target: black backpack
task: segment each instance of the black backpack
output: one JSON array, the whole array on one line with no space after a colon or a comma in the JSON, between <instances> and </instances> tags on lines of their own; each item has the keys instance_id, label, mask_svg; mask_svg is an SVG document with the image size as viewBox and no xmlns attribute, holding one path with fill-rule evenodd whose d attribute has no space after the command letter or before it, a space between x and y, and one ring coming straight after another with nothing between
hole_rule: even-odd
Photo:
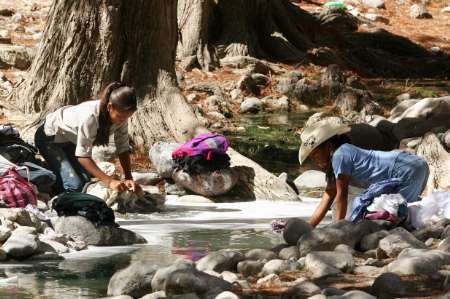
<instances>
[{"instance_id":1,"label":"black backpack","mask_svg":"<svg viewBox=\"0 0 450 299\"><path fill-rule=\"evenodd\" d=\"M76 192L66 192L60 194L53 199L52 208L57 212L58 216L83 216L93 223L96 227L104 225L105 226L111 226L118 227L119 225L115 223L115 218L113 210L107 206L103 200L95 196L89 194Z\"/></svg>"}]
</instances>

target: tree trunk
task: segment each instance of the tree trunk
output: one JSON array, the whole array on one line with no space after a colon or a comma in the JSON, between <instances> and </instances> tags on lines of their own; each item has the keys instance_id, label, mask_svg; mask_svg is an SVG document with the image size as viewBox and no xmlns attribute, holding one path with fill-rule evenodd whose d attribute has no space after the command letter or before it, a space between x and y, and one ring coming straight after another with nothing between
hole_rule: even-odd
<instances>
[{"instance_id":1,"label":"tree trunk","mask_svg":"<svg viewBox=\"0 0 450 299\"><path fill-rule=\"evenodd\" d=\"M26 112L40 112L42 117L64 105L80 103L99 92L109 82L118 80L135 87L138 100L138 110L131 119L129 129L132 141L140 148L147 148L157 140L175 140L179 142L189 138L199 122L177 87L175 77L175 60L178 36L177 23L177 0L139 0L134 1L116 0L104 0L100 1L88 0L56 0L53 4L40 46L27 78L18 88L13 95L21 109ZM285 183L280 182L278 191L274 184L268 184L263 180L277 181L276 177L243 156L235 153L239 163L234 164L258 168L251 180L255 185L249 186L255 198L282 199L296 199L296 193Z\"/></svg>"},{"instance_id":2,"label":"tree trunk","mask_svg":"<svg viewBox=\"0 0 450 299\"><path fill-rule=\"evenodd\" d=\"M15 96L20 107L26 112L40 112L44 115L64 105L75 104L85 101L91 96L96 94L107 84L112 81L120 81L135 87L139 102L139 109L130 122L130 133L137 145L148 145L159 139L182 139L190 129L198 125L196 118L176 86L174 63L177 40L176 1L134 1L104 0L100 2L91 0L74 1L56 0L52 6L42 40L27 79L17 90Z\"/></svg>"},{"instance_id":3,"label":"tree trunk","mask_svg":"<svg viewBox=\"0 0 450 299\"><path fill-rule=\"evenodd\" d=\"M433 55L427 50L407 39L382 30L371 32L357 32L360 20L343 11L325 11L317 15L312 15L287 0L209 0L180 0L177 9L182 12L179 24L183 42L178 50L180 58L197 57L200 65L205 69L209 69L209 65L202 62L201 54L196 56L196 52L207 53L206 57L216 57L212 53L216 54L220 59L231 56L251 56L257 58L284 62L307 63L312 62L319 65L339 64L342 68L351 69L366 76L423 77L447 76L450 71L450 58L447 54Z\"/></svg>"}]
</instances>

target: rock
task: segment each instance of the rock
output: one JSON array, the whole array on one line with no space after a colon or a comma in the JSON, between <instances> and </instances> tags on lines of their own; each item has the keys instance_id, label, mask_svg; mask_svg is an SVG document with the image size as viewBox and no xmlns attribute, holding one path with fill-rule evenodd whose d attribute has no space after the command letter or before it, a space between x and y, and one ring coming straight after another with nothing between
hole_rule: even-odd
<instances>
[{"instance_id":1,"label":"rock","mask_svg":"<svg viewBox=\"0 0 450 299\"><path fill-rule=\"evenodd\" d=\"M312 268L307 267L307 271L311 272L311 278L314 279L318 279L330 276L334 276L342 274L343 273L339 270L322 262L318 262L311 265L310 265Z\"/></svg>"},{"instance_id":2,"label":"rock","mask_svg":"<svg viewBox=\"0 0 450 299\"><path fill-rule=\"evenodd\" d=\"M293 287L292 294L295 298L305 298L318 294L320 294L321 290L317 285L309 281L303 281Z\"/></svg>"},{"instance_id":3,"label":"rock","mask_svg":"<svg viewBox=\"0 0 450 299\"><path fill-rule=\"evenodd\" d=\"M251 75L251 79L252 78L254 83L259 86L266 86L269 81L270 80L268 76L262 74L256 73L255 73Z\"/></svg>"},{"instance_id":4,"label":"rock","mask_svg":"<svg viewBox=\"0 0 450 299\"><path fill-rule=\"evenodd\" d=\"M220 195L225 194L231 190L235 186L239 179L239 172L234 168L226 168L220 170L198 174L190 174L181 170L174 172L172 177L175 182L179 185L186 189L190 190L200 195L207 196L216 196Z\"/></svg>"},{"instance_id":5,"label":"rock","mask_svg":"<svg viewBox=\"0 0 450 299\"><path fill-rule=\"evenodd\" d=\"M250 260L256 261L257 260L265 260L267 261L278 258L277 257L277 255L272 251L264 249L253 249L245 253L245 259Z\"/></svg>"},{"instance_id":6,"label":"rock","mask_svg":"<svg viewBox=\"0 0 450 299\"><path fill-rule=\"evenodd\" d=\"M362 0L362 4L367 7L372 8L385 9L385 1L383 0Z\"/></svg>"},{"instance_id":7,"label":"rock","mask_svg":"<svg viewBox=\"0 0 450 299\"><path fill-rule=\"evenodd\" d=\"M341 115L348 115L354 112L360 112L364 111L365 114L375 114L379 112L378 104L374 102L371 95L368 91L364 90L360 90L347 87L340 92L336 97L335 102L335 108L339 111Z\"/></svg>"},{"instance_id":8,"label":"rock","mask_svg":"<svg viewBox=\"0 0 450 299\"><path fill-rule=\"evenodd\" d=\"M253 79L251 74L245 74L238 80L237 84L237 88L244 92L256 95L259 95L260 91L260 90L256 81Z\"/></svg>"},{"instance_id":9,"label":"rock","mask_svg":"<svg viewBox=\"0 0 450 299\"><path fill-rule=\"evenodd\" d=\"M36 228L28 226L19 226L13 231L17 233L28 234L37 235L37 231Z\"/></svg>"},{"instance_id":10,"label":"rock","mask_svg":"<svg viewBox=\"0 0 450 299\"><path fill-rule=\"evenodd\" d=\"M348 254L353 255L355 254L355 250L351 247L345 244L340 244L335 247L334 251L342 253L344 253Z\"/></svg>"},{"instance_id":11,"label":"rock","mask_svg":"<svg viewBox=\"0 0 450 299\"><path fill-rule=\"evenodd\" d=\"M424 158L428 165L430 171L428 179L427 184L424 191L425 194L431 194L435 189L442 190L450 190L450 180L447 178L450 178L450 154L443 146L436 135L432 133L429 133L424 136L421 142L417 148L416 154Z\"/></svg>"},{"instance_id":12,"label":"rock","mask_svg":"<svg viewBox=\"0 0 450 299\"><path fill-rule=\"evenodd\" d=\"M166 295L164 291L156 291L158 292L154 292L150 294L148 294L140 298L141 299L165 299L166 297Z\"/></svg>"},{"instance_id":13,"label":"rock","mask_svg":"<svg viewBox=\"0 0 450 299\"><path fill-rule=\"evenodd\" d=\"M0 208L0 219L3 219L16 223L21 226L27 226L35 228L36 230L40 231L41 227L41 222L36 216L21 208Z\"/></svg>"},{"instance_id":14,"label":"rock","mask_svg":"<svg viewBox=\"0 0 450 299\"><path fill-rule=\"evenodd\" d=\"M346 292L346 293L340 296L340 298L345 299L375 299L377 298L365 292L358 290L354 290L352 291Z\"/></svg>"},{"instance_id":15,"label":"rock","mask_svg":"<svg viewBox=\"0 0 450 299\"><path fill-rule=\"evenodd\" d=\"M332 287L326 287L328 288L324 288L321 293L326 296L341 296L341 295L345 294L345 291L343 290ZM335 297L331 297L333 298Z\"/></svg>"},{"instance_id":16,"label":"rock","mask_svg":"<svg viewBox=\"0 0 450 299\"><path fill-rule=\"evenodd\" d=\"M4 250L0 248L0 261L4 261L7 260L7 254Z\"/></svg>"},{"instance_id":17,"label":"rock","mask_svg":"<svg viewBox=\"0 0 450 299\"><path fill-rule=\"evenodd\" d=\"M344 253L333 251L318 251L309 253L306 257L305 264L306 268L310 269L314 268L316 264L323 263L340 270L344 272L351 272L355 266L355 263L352 255L348 253Z\"/></svg>"},{"instance_id":18,"label":"rock","mask_svg":"<svg viewBox=\"0 0 450 299\"><path fill-rule=\"evenodd\" d=\"M333 116L329 116L323 112L319 112L315 113L309 117L304 126L305 128L310 126L322 120L325 120L325 118L327 122L334 124L343 124L344 122L342 118L341 117Z\"/></svg>"},{"instance_id":19,"label":"rock","mask_svg":"<svg viewBox=\"0 0 450 299\"><path fill-rule=\"evenodd\" d=\"M435 240L434 238L430 238L428 239L424 242L425 246L430 247L434 244Z\"/></svg>"},{"instance_id":20,"label":"rock","mask_svg":"<svg viewBox=\"0 0 450 299\"><path fill-rule=\"evenodd\" d=\"M445 228L434 225L430 225L420 229L412 232L413 235L419 240L423 242L429 239L430 238L434 238L439 239L441 236Z\"/></svg>"},{"instance_id":21,"label":"rock","mask_svg":"<svg viewBox=\"0 0 450 299\"><path fill-rule=\"evenodd\" d=\"M256 113L262 110L263 110L264 106L263 102L259 99L254 97L248 97L241 103L240 108L240 112L243 113Z\"/></svg>"},{"instance_id":22,"label":"rock","mask_svg":"<svg viewBox=\"0 0 450 299\"><path fill-rule=\"evenodd\" d=\"M39 261L37 262L46 261L60 261L64 260L64 257L60 256L58 253L54 252L46 252L44 253L36 254L26 259L30 262L33 261Z\"/></svg>"},{"instance_id":23,"label":"rock","mask_svg":"<svg viewBox=\"0 0 450 299\"><path fill-rule=\"evenodd\" d=\"M226 119L226 117L221 113L216 111L213 111L206 113L206 117L209 119L216 121L222 121ZM222 125L223 124L217 123L216 123L212 125L212 126L220 128Z\"/></svg>"},{"instance_id":24,"label":"rock","mask_svg":"<svg viewBox=\"0 0 450 299\"><path fill-rule=\"evenodd\" d=\"M162 178L172 178L172 172L174 167L174 163L171 155L174 150L178 148L182 144L163 142L157 142L150 148L149 155L152 164L156 169L159 174Z\"/></svg>"},{"instance_id":25,"label":"rock","mask_svg":"<svg viewBox=\"0 0 450 299\"><path fill-rule=\"evenodd\" d=\"M229 283L223 280L192 268L193 269L177 270L169 275L166 282L165 290L167 297L172 298L172 296L193 293L197 294L200 298L213 298L223 292L232 290L232 285Z\"/></svg>"},{"instance_id":26,"label":"rock","mask_svg":"<svg viewBox=\"0 0 450 299\"><path fill-rule=\"evenodd\" d=\"M386 298L403 297L405 292L405 285L402 280L399 276L393 273L383 273L375 279L371 287L371 293L377 296L377 298Z\"/></svg>"},{"instance_id":27,"label":"rock","mask_svg":"<svg viewBox=\"0 0 450 299\"><path fill-rule=\"evenodd\" d=\"M4 65L14 67L18 69L25 70L30 66L33 58L34 54L31 49L29 49L23 46L3 44L0 44L0 65Z\"/></svg>"},{"instance_id":28,"label":"rock","mask_svg":"<svg viewBox=\"0 0 450 299\"><path fill-rule=\"evenodd\" d=\"M363 251L367 251L372 249L376 249L378 246L379 240L380 240L389 235L389 232L385 230L382 230L371 234L364 237L363 238L360 243L360 247Z\"/></svg>"},{"instance_id":29,"label":"rock","mask_svg":"<svg viewBox=\"0 0 450 299\"><path fill-rule=\"evenodd\" d=\"M66 245L70 248L76 251L78 251L86 249L88 246L89 245L85 242L81 240L76 240L78 241L68 241Z\"/></svg>"},{"instance_id":30,"label":"rock","mask_svg":"<svg viewBox=\"0 0 450 299\"><path fill-rule=\"evenodd\" d=\"M448 6L444 8L441 10L441 13L450 13L450 6Z\"/></svg>"},{"instance_id":31,"label":"rock","mask_svg":"<svg viewBox=\"0 0 450 299\"><path fill-rule=\"evenodd\" d=\"M11 235L11 229L10 229L7 227L2 225L1 227L0 225L0 243L2 243L6 241Z\"/></svg>"},{"instance_id":32,"label":"rock","mask_svg":"<svg viewBox=\"0 0 450 299\"><path fill-rule=\"evenodd\" d=\"M260 272L263 267L265 263L261 261L242 261L237 264L237 272L241 274L245 277L251 276L255 276Z\"/></svg>"},{"instance_id":33,"label":"rock","mask_svg":"<svg viewBox=\"0 0 450 299\"><path fill-rule=\"evenodd\" d=\"M225 115L230 115L230 111L231 111L229 106L225 99L221 96L216 95L212 95L206 99L206 104L208 108L208 111L213 112L211 111L219 112Z\"/></svg>"},{"instance_id":34,"label":"rock","mask_svg":"<svg viewBox=\"0 0 450 299\"><path fill-rule=\"evenodd\" d=\"M450 151L450 130L447 130L446 133L443 134L441 138L442 143L446 149Z\"/></svg>"},{"instance_id":35,"label":"rock","mask_svg":"<svg viewBox=\"0 0 450 299\"><path fill-rule=\"evenodd\" d=\"M403 249L410 248L422 249L426 248L425 244L417 239L410 233L402 227L398 227L388 232L390 234L379 241L379 248L385 252L389 257L397 257Z\"/></svg>"},{"instance_id":36,"label":"rock","mask_svg":"<svg viewBox=\"0 0 450 299\"><path fill-rule=\"evenodd\" d=\"M362 265L364 266L358 266L353 269L353 273L356 275L361 275L367 277L376 277L382 273L383 272L383 268L379 268L374 266Z\"/></svg>"},{"instance_id":37,"label":"rock","mask_svg":"<svg viewBox=\"0 0 450 299\"><path fill-rule=\"evenodd\" d=\"M324 172L315 170L309 170L305 171L293 181L298 190L301 191L306 188L306 189L317 188L325 188L327 184L326 181L326 175Z\"/></svg>"},{"instance_id":38,"label":"rock","mask_svg":"<svg viewBox=\"0 0 450 299\"><path fill-rule=\"evenodd\" d=\"M283 96L277 99L274 99L270 97L267 97L261 100L266 108L266 110L277 111L287 111L289 108L289 100L287 96Z\"/></svg>"},{"instance_id":39,"label":"rock","mask_svg":"<svg viewBox=\"0 0 450 299\"><path fill-rule=\"evenodd\" d=\"M69 248L62 244L52 240L47 240L42 238L38 238L40 239L39 246L39 251L44 253L47 252L53 252L59 254L61 254L69 252Z\"/></svg>"},{"instance_id":40,"label":"rock","mask_svg":"<svg viewBox=\"0 0 450 299\"><path fill-rule=\"evenodd\" d=\"M141 185L154 185L158 183L162 180L162 178L158 173L152 172L132 172L132 176L135 182Z\"/></svg>"},{"instance_id":41,"label":"rock","mask_svg":"<svg viewBox=\"0 0 450 299\"><path fill-rule=\"evenodd\" d=\"M450 252L450 237L447 237L439 243L437 249L438 250L445 252Z\"/></svg>"},{"instance_id":42,"label":"rock","mask_svg":"<svg viewBox=\"0 0 450 299\"><path fill-rule=\"evenodd\" d=\"M76 241L85 241L88 245L107 246L113 246L137 244L141 244L146 243L146 240L141 236L131 231L120 228L108 226L102 226L96 227L87 219L81 216L70 216L68 217L59 217L55 224L55 230L57 233L66 234Z\"/></svg>"},{"instance_id":43,"label":"rock","mask_svg":"<svg viewBox=\"0 0 450 299\"><path fill-rule=\"evenodd\" d=\"M109 282L107 294L109 296L128 295L137 298L141 297L152 292L152 288L151 284L152 280L157 268L153 263L142 261L131 263L128 267L127 267L114 273Z\"/></svg>"},{"instance_id":44,"label":"rock","mask_svg":"<svg viewBox=\"0 0 450 299\"><path fill-rule=\"evenodd\" d=\"M0 9L0 16L9 17L13 16L15 14L15 10L10 8L4 8Z\"/></svg>"},{"instance_id":45,"label":"rock","mask_svg":"<svg viewBox=\"0 0 450 299\"><path fill-rule=\"evenodd\" d=\"M240 299L238 298L240 297L235 294L231 292L227 291L223 292L216 296L215 299Z\"/></svg>"},{"instance_id":46,"label":"rock","mask_svg":"<svg viewBox=\"0 0 450 299\"><path fill-rule=\"evenodd\" d=\"M406 100L410 100L411 99L411 95L408 93L403 93L401 94L396 97L397 101L401 102Z\"/></svg>"},{"instance_id":47,"label":"rock","mask_svg":"<svg viewBox=\"0 0 450 299\"><path fill-rule=\"evenodd\" d=\"M31 256L39 252L39 240L37 236L32 234L23 233L17 232L19 233L13 232L6 242L5 242L1 248L9 257L20 260Z\"/></svg>"},{"instance_id":48,"label":"rock","mask_svg":"<svg viewBox=\"0 0 450 299\"><path fill-rule=\"evenodd\" d=\"M151 287L153 291L161 291L165 289L165 285L168 278L173 272L180 270L192 269L194 268L194 264L183 260L180 260L167 267L161 268L160 268L155 272L153 277L151 280Z\"/></svg>"},{"instance_id":49,"label":"rock","mask_svg":"<svg viewBox=\"0 0 450 299\"><path fill-rule=\"evenodd\" d=\"M238 275L234 273L229 271L223 271L220 275L221 278L226 281L230 283L233 283L239 280Z\"/></svg>"},{"instance_id":50,"label":"rock","mask_svg":"<svg viewBox=\"0 0 450 299\"><path fill-rule=\"evenodd\" d=\"M367 14L363 14L363 18L364 17L369 20L375 22L380 22L385 24L389 24L389 19L379 14L373 13L365 13Z\"/></svg>"},{"instance_id":51,"label":"rock","mask_svg":"<svg viewBox=\"0 0 450 299\"><path fill-rule=\"evenodd\" d=\"M285 227L283 231L283 238L287 244L292 245L297 245L298 240L303 236L309 234L310 234L313 229L313 228L309 223L302 219L298 218L292 218L287 221Z\"/></svg>"},{"instance_id":52,"label":"rock","mask_svg":"<svg viewBox=\"0 0 450 299\"><path fill-rule=\"evenodd\" d=\"M278 274L287 271L293 271L298 269L299 268L299 264L295 261L282 260L278 259L274 259L266 263L261 271L261 275L266 276L264 275L274 274Z\"/></svg>"},{"instance_id":53,"label":"rock","mask_svg":"<svg viewBox=\"0 0 450 299\"><path fill-rule=\"evenodd\" d=\"M420 101L416 99L407 99L405 98L390 111L390 117L389 119L393 120L401 116L405 111Z\"/></svg>"},{"instance_id":54,"label":"rock","mask_svg":"<svg viewBox=\"0 0 450 299\"><path fill-rule=\"evenodd\" d=\"M300 254L297 246L289 246L291 247L284 248L280 251L278 255L281 259L288 260L297 260L300 258Z\"/></svg>"},{"instance_id":55,"label":"rock","mask_svg":"<svg viewBox=\"0 0 450 299\"><path fill-rule=\"evenodd\" d=\"M283 76L278 78L277 87L276 87L278 92L282 94L290 94L293 90L295 88L295 84L301 79L303 78L303 74L297 71L292 71Z\"/></svg>"},{"instance_id":56,"label":"rock","mask_svg":"<svg viewBox=\"0 0 450 299\"><path fill-rule=\"evenodd\" d=\"M436 273L441 267L450 264L450 254L437 250L429 250L406 248L401 253L396 260L395 260L387 266L387 271L401 275L432 275Z\"/></svg>"},{"instance_id":57,"label":"rock","mask_svg":"<svg viewBox=\"0 0 450 299\"><path fill-rule=\"evenodd\" d=\"M230 96L232 100L234 100L238 99L238 98L241 94L241 90L239 89L234 89L230 92Z\"/></svg>"},{"instance_id":58,"label":"rock","mask_svg":"<svg viewBox=\"0 0 450 299\"><path fill-rule=\"evenodd\" d=\"M237 265L240 261L244 260L244 256L241 252L230 250L218 250L220 251L213 252L202 258L196 263L196 268L201 271L212 270L218 272L228 271L237 272Z\"/></svg>"},{"instance_id":59,"label":"rock","mask_svg":"<svg viewBox=\"0 0 450 299\"><path fill-rule=\"evenodd\" d=\"M428 19L432 18L432 15L429 13L424 4L415 4L411 6L410 11L410 17L414 19Z\"/></svg>"},{"instance_id":60,"label":"rock","mask_svg":"<svg viewBox=\"0 0 450 299\"><path fill-rule=\"evenodd\" d=\"M187 194L186 190L181 186L177 184L170 184L167 182L166 181L165 188L165 193L169 195L174 195L183 196Z\"/></svg>"}]
</instances>

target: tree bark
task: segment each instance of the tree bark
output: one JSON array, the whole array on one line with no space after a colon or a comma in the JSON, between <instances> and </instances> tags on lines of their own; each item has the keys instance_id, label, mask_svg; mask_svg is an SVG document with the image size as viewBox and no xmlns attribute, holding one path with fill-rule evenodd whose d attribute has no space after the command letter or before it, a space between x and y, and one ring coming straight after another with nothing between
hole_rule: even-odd
<instances>
[{"instance_id":1,"label":"tree bark","mask_svg":"<svg viewBox=\"0 0 450 299\"><path fill-rule=\"evenodd\" d=\"M179 48L180 59L196 56L201 67L208 70L210 66L195 52L208 53L207 57L216 57L210 53L216 54L220 59L232 56L249 56L262 59L293 63L307 63L312 62L319 65L339 64L342 68L351 69L366 76L419 77L445 77L450 71L450 58L447 54L435 55L407 39L382 30L371 32L358 32L359 19L343 11L325 11L318 15L313 15L293 4L288 0L211 0L180 0L177 9L182 12L179 22L183 43Z\"/></svg>"}]
</instances>

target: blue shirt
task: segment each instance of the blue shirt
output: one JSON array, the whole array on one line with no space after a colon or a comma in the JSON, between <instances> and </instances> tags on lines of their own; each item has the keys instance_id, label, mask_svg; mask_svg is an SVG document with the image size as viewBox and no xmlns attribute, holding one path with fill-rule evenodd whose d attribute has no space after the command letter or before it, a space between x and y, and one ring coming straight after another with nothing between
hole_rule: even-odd
<instances>
[{"instance_id":1,"label":"blue shirt","mask_svg":"<svg viewBox=\"0 0 450 299\"><path fill-rule=\"evenodd\" d=\"M336 150L332 156L332 166L336 178L338 178L339 174L343 174L351 176L352 180L362 187L367 187L372 184L392 177L392 168L400 152L396 151L388 152L383 151L365 150L350 144L343 144Z\"/></svg>"}]
</instances>

